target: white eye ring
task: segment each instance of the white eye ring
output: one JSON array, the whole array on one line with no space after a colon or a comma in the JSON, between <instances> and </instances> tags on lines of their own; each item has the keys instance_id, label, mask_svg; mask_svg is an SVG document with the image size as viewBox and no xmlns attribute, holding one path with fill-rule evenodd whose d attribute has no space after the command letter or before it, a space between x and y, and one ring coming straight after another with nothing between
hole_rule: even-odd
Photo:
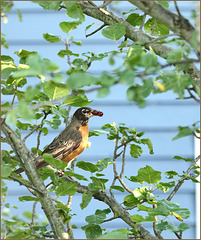
<instances>
[{"instance_id":1,"label":"white eye ring","mask_svg":"<svg viewBox=\"0 0 201 240\"><path fill-rule=\"evenodd\" d=\"M86 109L82 109L82 113L86 114L87 112L87 110Z\"/></svg>"}]
</instances>

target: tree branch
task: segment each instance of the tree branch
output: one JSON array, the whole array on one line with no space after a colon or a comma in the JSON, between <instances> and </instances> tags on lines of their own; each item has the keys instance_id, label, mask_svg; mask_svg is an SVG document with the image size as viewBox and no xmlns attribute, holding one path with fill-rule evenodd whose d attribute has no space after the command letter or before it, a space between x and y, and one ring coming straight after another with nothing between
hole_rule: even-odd
<instances>
[{"instance_id":1,"label":"tree branch","mask_svg":"<svg viewBox=\"0 0 201 240\"><path fill-rule=\"evenodd\" d=\"M14 147L22 160L21 161L23 162L25 171L30 181L37 190L40 201L43 209L48 219L51 226L52 230L54 233L54 237L63 239L65 238L69 238L63 223L53 203L46 188L45 187L44 183L39 174L36 168L33 157L31 153L28 149L25 144L13 130L4 122L1 126L3 131L6 136L12 143L12 147Z\"/></svg>"},{"instance_id":2,"label":"tree branch","mask_svg":"<svg viewBox=\"0 0 201 240\"><path fill-rule=\"evenodd\" d=\"M193 33L195 29L190 23L187 19L180 15L177 15L161 5L154 1L130 1L130 3L136 6L144 12L156 19L158 21L162 23L169 28L175 33L177 33L181 34L182 38L188 42L191 46L193 48L198 52L200 52L200 48L199 43L195 44L193 37Z\"/></svg>"},{"instance_id":3,"label":"tree branch","mask_svg":"<svg viewBox=\"0 0 201 240\"><path fill-rule=\"evenodd\" d=\"M143 238L144 239L156 239L158 238L154 236L148 231L140 224L135 224L131 219L129 214L113 197L108 195L104 192L100 191L97 190L92 193L94 198L107 204L115 214L125 222L131 227L137 229L137 230ZM78 194L79 193L83 193L89 191L87 186L81 185L76 186ZM68 179L64 178L68 181L70 180Z\"/></svg>"},{"instance_id":4,"label":"tree branch","mask_svg":"<svg viewBox=\"0 0 201 240\"><path fill-rule=\"evenodd\" d=\"M185 179L186 181L187 177L187 176L199 160L200 160L200 154L194 161L184 174L185 175L187 175L184 177L182 177L174 188L172 192L170 194L167 199L168 201L172 201L171 200L177 192L184 182Z\"/></svg>"},{"instance_id":5,"label":"tree branch","mask_svg":"<svg viewBox=\"0 0 201 240\"><path fill-rule=\"evenodd\" d=\"M130 24L121 18L120 18L107 10L108 14L106 14L95 8L93 9L88 8L90 5L86 2L80 2L82 1L78 2L78 3L82 9L84 14L85 14L101 21L108 25L112 25L116 23L122 23L126 28L126 37L140 44L144 43L145 48L149 51L150 47L151 47L157 55L165 59L167 59L169 52L173 50L174 49L164 44L149 43L152 39L149 35L145 34L142 30L135 28ZM200 86L200 73L196 66L193 63L189 65L188 69L185 70L185 74L187 72L194 81L196 85ZM137 6L137 4L142 7L144 6L144 2L138 1L131 1L131 3ZM191 38L192 36L192 32L194 29L190 24L190 29L193 30L189 32ZM148 4L155 4L155 2L145 2ZM147 12L147 6L146 8L144 7L146 10L147 14L149 14L149 12ZM172 17L172 13L167 10ZM169 19L169 18L165 19L168 23ZM157 15L161 15L158 12L157 13ZM157 6L160 5L162 7L159 3ZM179 17L176 14L177 18ZM181 34L180 32L177 33ZM164 10L164 8L161 9ZM157 17L156 18L158 21Z\"/></svg>"}]
</instances>

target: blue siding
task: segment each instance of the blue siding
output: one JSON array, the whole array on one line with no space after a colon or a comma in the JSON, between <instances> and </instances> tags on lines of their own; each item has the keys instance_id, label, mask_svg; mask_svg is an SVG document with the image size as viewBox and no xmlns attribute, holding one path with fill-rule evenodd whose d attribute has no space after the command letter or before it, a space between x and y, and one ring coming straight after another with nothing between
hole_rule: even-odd
<instances>
[{"instance_id":1,"label":"blue siding","mask_svg":"<svg viewBox=\"0 0 201 240\"><path fill-rule=\"evenodd\" d=\"M149 165L159 171L174 170L180 173L188 168L189 163L172 159L175 154L180 156L194 158L194 143L193 137L187 137L173 142L172 139L177 133L177 129L178 125L188 125L197 121L200 115L199 105L191 100L174 100L177 96L172 92L156 95L151 95L147 100L147 107L143 109L139 109L135 104L126 102L126 86L118 85L111 88L111 93L106 99L96 99L96 93L88 93L88 98L94 100L91 106L104 112L104 117L97 119L94 118L90 119L90 130L98 129L106 123L121 122L125 122L128 127L136 127L138 131L145 131L147 137L152 140L154 148L154 155L150 156L146 148L142 157L135 159L131 158L128 152L126 156L126 167L125 176L136 175L139 168ZM41 9L38 5L28 1L15 1L14 3L22 12L23 22L19 22L17 15L16 10L12 10L8 15L8 24L2 24L2 31L6 36L7 41L9 45L9 49L2 48L2 54L10 55L18 62L18 58L13 53L21 48L32 51L38 51L42 57L49 58L60 66L62 72L65 72L68 67L65 60L57 56L57 53L65 47L61 44L50 44L42 38L43 33L51 33L56 35L60 35L65 39L65 35L59 28L59 22L64 21L68 21L68 17L64 13L64 9L59 12L45 11ZM91 51L97 54L106 51L116 50L116 45L111 41L104 38L100 32L86 39L84 30L86 26L95 21L95 29L102 23L86 16L87 22L85 23L71 34L77 40L81 40L83 44L82 47L72 46L71 51L79 53ZM183 238L190 239L195 238L195 185L191 182L186 182L172 200L178 202L180 206L189 208L191 212L191 217L183 222L190 224L190 229L184 232ZM112 157L114 145L113 141L108 142L105 136L91 138L92 145L77 159L96 163L94 162L106 157ZM84 232L80 230L81 226L85 225L84 218L88 215L93 214L97 208L107 208L107 205L99 201L95 201L82 211L79 207L81 200L81 194L74 194L72 206L72 212L76 214L72 219L72 224L79 226L75 232L75 238L85 238ZM19 202L17 197L30 194L25 188L15 183L8 182L9 187L7 201L20 207L17 210L13 208L13 213L21 214L22 211L31 210L32 204L28 202ZM93 63L89 71L95 74L99 74L103 71L111 71L116 66L121 64L120 60L116 59L116 65L112 67L108 64L108 58L102 61ZM178 2L182 13L185 17L190 18L192 9L194 9L194 3L188 1ZM65 127L63 123L59 130L50 130L48 136L42 136L41 141L41 149L47 144ZM102 225L108 230L112 230L116 228L127 228L126 224L118 219L110 223ZM36 146L36 133L26 140L29 148ZM111 182L114 177L110 177L113 172L111 165L104 172ZM126 10L135 7L126 2L121 2L122 8ZM130 182L125 179L125 183L132 189L139 186ZM28 81L30 85L37 83L38 79L30 77ZM76 168L76 172L90 177L88 173ZM117 193L117 198L119 202L123 202L123 194ZM170 238L174 238L174 234L165 233L163 237ZM2 96L2 102L10 100L9 96ZM158 192L159 197L167 198L168 194L164 195ZM39 213L43 214L39 203L37 207ZM59 197L60 200L67 201L67 197ZM132 210L130 214L136 214L136 210ZM172 9L174 9L172 1L170 3ZM2 149L7 148L3 143ZM145 227L150 225L144 224ZM163 173L163 180L165 180Z\"/></svg>"}]
</instances>

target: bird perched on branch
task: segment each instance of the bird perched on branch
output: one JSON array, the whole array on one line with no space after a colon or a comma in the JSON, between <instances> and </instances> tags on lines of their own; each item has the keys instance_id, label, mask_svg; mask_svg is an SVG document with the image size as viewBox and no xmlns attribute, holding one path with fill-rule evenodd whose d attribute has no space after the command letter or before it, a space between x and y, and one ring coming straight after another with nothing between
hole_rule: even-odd
<instances>
[{"instance_id":1,"label":"bird perched on branch","mask_svg":"<svg viewBox=\"0 0 201 240\"><path fill-rule=\"evenodd\" d=\"M71 121L67 127L56 137L54 139L44 150L39 157L36 158L36 165L37 169L39 169L45 167L49 165L41 156L45 153L51 154L54 158L67 162L68 164L84 151L85 148L87 147L89 130L88 125L88 121L90 117L95 116L103 116L103 113L99 111L91 109L92 108L87 107L84 107L77 109L72 118ZM24 171L23 167L18 169L13 172L20 174L18 173L20 173Z\"/></svg>"}]
</instances>

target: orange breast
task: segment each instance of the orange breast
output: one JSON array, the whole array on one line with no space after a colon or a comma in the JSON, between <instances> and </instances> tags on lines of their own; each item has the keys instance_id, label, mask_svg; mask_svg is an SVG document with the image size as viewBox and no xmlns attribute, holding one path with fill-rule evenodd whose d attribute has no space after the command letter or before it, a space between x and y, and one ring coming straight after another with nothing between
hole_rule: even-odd
<instances>
[{"instance_id":1,"label":"orange breast","mask_svg":"<svg viewBox=\"0 0 201 240\"><path fill-rule=\"evenodd\" d=\"M84 150L86 148L88 140L89 129L88 128L88 124L85 126L81 126L79 129L80 132L82 136L82 141L79 147L76 149L66 157L61 160L67 162L68 162L80 155Z\"/></svg>"}]
</instances>

